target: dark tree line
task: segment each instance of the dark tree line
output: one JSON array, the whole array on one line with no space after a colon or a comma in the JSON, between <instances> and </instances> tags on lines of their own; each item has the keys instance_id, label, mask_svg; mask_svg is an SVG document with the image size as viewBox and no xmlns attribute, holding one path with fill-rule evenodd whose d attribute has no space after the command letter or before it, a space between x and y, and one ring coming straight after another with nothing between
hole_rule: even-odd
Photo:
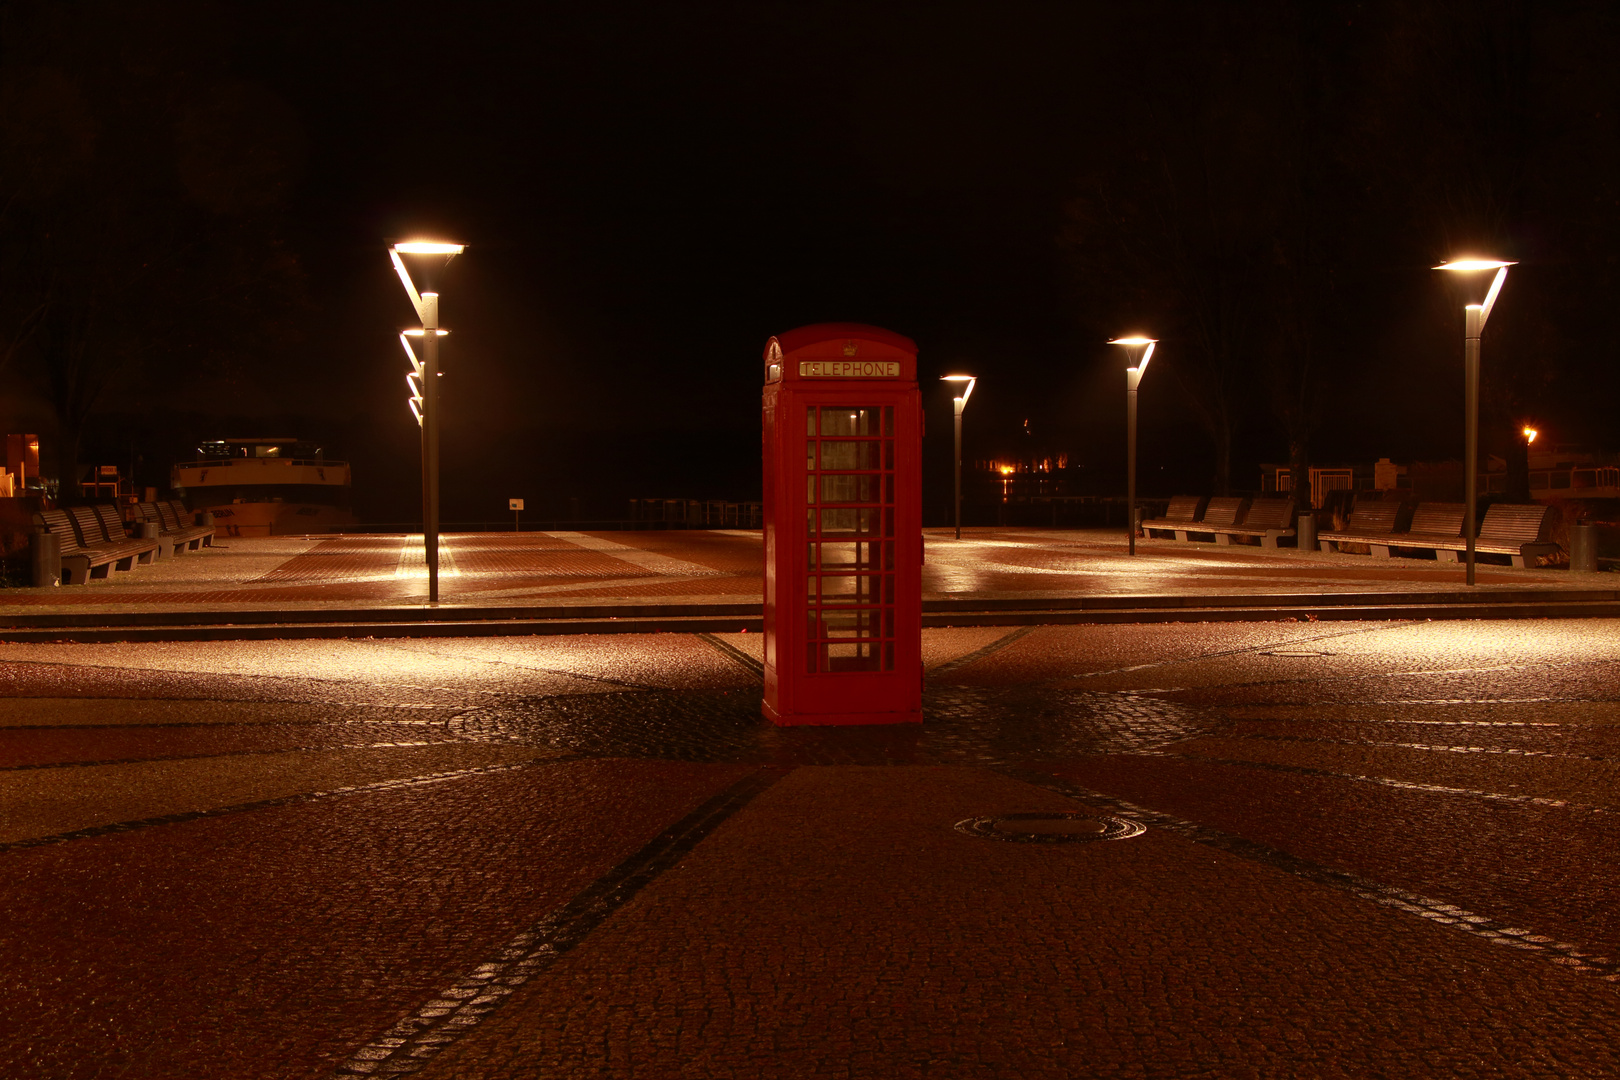
<instances>
[{"instance_id":1,"label":"dark tree line","mask_svg":"<svg viewBox=\"0 0 1620 1080\"><path fill-rule=\"evenodd\" d=\"M301 270L287 243L283 206L303 167L303 138L296 116L269 91L234 77L227 65L232 43L229 19L208 4L43 3L6 5L0 24L0 382L9 415L25 412L29 396L46 407L57 429L47 435L47 465L69 490L97 416L111 407L128 410L183 396L189 383L247 378L247 374L293 344L291 315L303 306Z\"/></svg>"},{"instance_id":2,"label":"dark tree line","mask_svg":"<svg viewBox=\"0 0 1620 1080\"><path fill-rule=\"evenodd\" d=\"M1138 64L1128 75L1127 115L1108 117L1106 128L1130 133L1086 174L1067 210L1064 237L1086 331L1097 335L1150 326L1165 340L1164 359L1211 444L1214 489L1229 490L1234 436L1245 426L1264 429L1302 490L1326 417L1354 384L1377 373L1408 387L1416 356L1460 353L1461 313L1445 282L1425 269L1454 254L1476 250L1523 261L1487 333L1484 409L1488 448L1524 465L1517 428L1560 376L1591 369L1600 342L1597 300L1613 282L1620 207L1616 200L1615 84L1605 57L1620 40L1614 14L1598 4L1549 10L1518 0L1412 3L1266 1L1252 4L1143 7L1120 30ZM1156 32L1174 17L1186 32L1168 37Z\"/></svg>"}]
</instances>

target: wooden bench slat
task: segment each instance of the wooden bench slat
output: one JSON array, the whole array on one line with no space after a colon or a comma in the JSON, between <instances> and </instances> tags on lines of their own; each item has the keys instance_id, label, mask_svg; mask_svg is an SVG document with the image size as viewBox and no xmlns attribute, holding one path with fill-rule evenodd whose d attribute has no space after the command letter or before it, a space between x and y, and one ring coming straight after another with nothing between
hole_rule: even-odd
<instances>
[{"instance_id":1,"label":"wooden bench slat","mask_svg":"<svg viewBox=\"0 0 1620 1080\"><path fill-rule=\"evenodd\" d=\"M1546 505L1496 504L1488 509L1479 531L1479 540L1530 542L1547 542L1546 534L1555 513L1555 508Z\"/></svg>"},{"instance_id":2,"label":"wooden bench slat","mask_svg":"<svg viewBox=\"0 0 1620 1080\"><path fill-rule=\"evenodd\" d=\"M1240 516L1247 507L1248 499L1243 497L1214 497L1209 500L1204 515L1199 524L1203 526L1230 526L1235 524ZM1207 527L1196 531L1213 531Z\"/></svg>"},{"instance_id":3,"label":"wooden bench slat","mask_svg":"<svg viewBox=\"0 0 1620 1080\"><path fill-rule=\"evenodd\" d=\"M1461 536L1466 508L1463 503L1420 503L1415 510L1408 531L1409 535L1438 536L1442 538Z\"/></svg>"}]
</instances>

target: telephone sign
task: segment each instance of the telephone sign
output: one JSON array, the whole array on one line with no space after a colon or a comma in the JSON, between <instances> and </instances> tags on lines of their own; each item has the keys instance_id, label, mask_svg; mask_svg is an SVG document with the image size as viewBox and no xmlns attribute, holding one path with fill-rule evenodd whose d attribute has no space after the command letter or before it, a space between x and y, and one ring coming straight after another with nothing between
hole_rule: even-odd
<instances>
[{"instance_id":1,"label":"telephone sign","mask_svg":"<svg viewBox=\"0 0 1620 1080\"><path fill-rule=\"evenodd\" d=\"M766 343L763 406L765 596L764 619L765 687L763 712L777 724L878 724L921 721L921 578L920 469L921 405L916 379L914 342L890 331L856 324L820 324L787 332Z\"/></svg>"}]
</instances>

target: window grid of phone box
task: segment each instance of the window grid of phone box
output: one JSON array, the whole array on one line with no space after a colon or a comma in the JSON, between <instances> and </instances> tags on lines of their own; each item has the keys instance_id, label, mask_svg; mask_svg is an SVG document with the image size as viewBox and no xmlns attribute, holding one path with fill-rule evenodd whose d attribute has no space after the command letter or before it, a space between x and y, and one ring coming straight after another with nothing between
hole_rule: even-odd
<instances>
[{"instance_id":1,"label":"window grid of phone box","mask_svg":"<svg viewBox=\"0 0 1620 1080\"><path fill-rule=\"evenodd\" d=\"M806 669L809 673L894 670L894 407L808 406L806 415L807 597Z\"/></svg>"}]
</instances>

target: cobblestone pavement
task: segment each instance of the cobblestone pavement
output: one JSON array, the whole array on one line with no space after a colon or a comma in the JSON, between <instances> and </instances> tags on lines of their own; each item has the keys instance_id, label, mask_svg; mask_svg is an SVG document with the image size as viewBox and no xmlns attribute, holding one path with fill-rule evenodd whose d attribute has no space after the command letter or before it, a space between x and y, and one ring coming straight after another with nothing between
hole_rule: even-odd
<instances>
[{"instance_id":1,"label":"cobblestone pavement","mask_svg":"<svg viewBox=\"0 0 1620 1080\"><path fill-rule=\"evenodd\" d=\"M923 726L776 730L758 719L758 634L101 645L0 645L0 1076L10 1078L649 1077L1620 1077L1620 796L1620 625L1585 621L1125 625L929 630Z\"/></svg>"}]
</instances>

